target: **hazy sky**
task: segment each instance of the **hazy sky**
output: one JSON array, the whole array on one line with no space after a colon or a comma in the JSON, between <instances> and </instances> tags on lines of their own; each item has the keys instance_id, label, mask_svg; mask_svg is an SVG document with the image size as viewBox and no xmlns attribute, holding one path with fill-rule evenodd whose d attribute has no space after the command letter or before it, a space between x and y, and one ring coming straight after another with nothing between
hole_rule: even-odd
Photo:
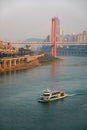
<instances>
[{"instance_id":1,"label":"hazy sky","mask_svg":"<svg viewBox=\"0 0 87 130\"><path fill-rule=\"evenodd\" d=\"M82 32L83 30L87 30L87 0L0 0L0 40L6 40L4 39L15 40L24 40L30 37L36 37L45 38L51 31L51 18L55 16L60 18L63 28L64 33Z\"/></svg>"}]
</instances>

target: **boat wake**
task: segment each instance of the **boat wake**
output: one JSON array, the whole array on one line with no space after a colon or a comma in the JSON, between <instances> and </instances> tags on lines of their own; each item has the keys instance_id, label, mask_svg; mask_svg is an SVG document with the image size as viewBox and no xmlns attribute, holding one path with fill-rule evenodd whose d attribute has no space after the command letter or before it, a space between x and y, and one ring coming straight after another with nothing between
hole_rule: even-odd
<instances>
[{"instance_id":1,"label":"boat wake","mask_svg":"<svg viewBox=\"0 0 87 130\"><path fill-rule=\"evenodd\" d=\"M75 94L66 94L67 97L78 96L82 96L87 94L85 93L77 93Z\"/></svg>"},{"instance_id":2,"label":"boat wake","mask_svg":"<svg viewBox=\"0 0 87 130\"><path fill-rule=\"evenodd\" d=\"M68 97L76 96L76 94L66 94L67 98Z\"/></svg>"}]
</instances>

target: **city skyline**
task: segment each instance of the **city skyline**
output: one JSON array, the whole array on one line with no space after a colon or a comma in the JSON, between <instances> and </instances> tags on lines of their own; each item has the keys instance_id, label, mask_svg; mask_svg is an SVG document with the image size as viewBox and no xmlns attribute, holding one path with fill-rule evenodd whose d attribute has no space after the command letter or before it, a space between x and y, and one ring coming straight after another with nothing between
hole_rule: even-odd
<instances>
[{"instance_id":1,"label":"city skyline","mask_svg":"<svg viewBox=\"0 0 87 130\"><path fill-rule=\"evenodd\" d=\"M87 20L86 13L87 9L86 4L87 6L87 1L85 0L44 0L22 0L1 0L0 3L0 40L8 40L6 39L13 40L24 40L30 37L34 37L39 38L37 37L44 38L49 34L51 33L51 21L52 17L59 17L60 21L61 21L64 33L65 34L69 34L75 32L79 33L83 31L83 30L87 30Z\"/></svg>"}]
</instances>

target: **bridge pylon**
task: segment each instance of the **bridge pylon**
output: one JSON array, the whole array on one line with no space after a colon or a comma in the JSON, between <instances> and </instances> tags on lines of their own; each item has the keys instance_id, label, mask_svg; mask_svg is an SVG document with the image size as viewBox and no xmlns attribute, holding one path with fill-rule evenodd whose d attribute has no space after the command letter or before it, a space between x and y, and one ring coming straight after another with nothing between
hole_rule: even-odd
<instances>
[{"instance_id":1,"label":"bridge pylon","mask_svg":"<svg viewBox=\"0 0 87 130\"><path fill-rule=\"evenodd\" d=\"M51 52L53 57L56 57L56 47L57 49L56 40L56 17L52 18L52 29L51 36L51 40L53 43L52 49Z\"/></svg>"}]
</instances>

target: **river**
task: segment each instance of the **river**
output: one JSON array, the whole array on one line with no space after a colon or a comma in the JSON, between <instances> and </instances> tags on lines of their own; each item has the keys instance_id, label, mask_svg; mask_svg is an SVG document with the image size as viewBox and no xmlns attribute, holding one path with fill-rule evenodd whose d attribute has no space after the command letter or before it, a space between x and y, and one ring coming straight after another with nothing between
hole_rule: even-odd
<instances>
[{"instance_id":1,"label":"river","mask_svg":"<svg viewBox=\"0 0 87 130\"><path fill-rule=\"evenodd\" d=\"M0 75L0 130L86 130L87 128L87 57L74 57L70 56L72 57L60 57L64 59L64 60L60 62L53 63L49 65L36 67L36 68L25 70L6 73ZM58 90L62 90L68 94L68 96L62 100L50 102L48 103L40 103L39 104L38 99L42 91L42 90L47 89L46 88Z\"/></svg>"}]
</instances>

